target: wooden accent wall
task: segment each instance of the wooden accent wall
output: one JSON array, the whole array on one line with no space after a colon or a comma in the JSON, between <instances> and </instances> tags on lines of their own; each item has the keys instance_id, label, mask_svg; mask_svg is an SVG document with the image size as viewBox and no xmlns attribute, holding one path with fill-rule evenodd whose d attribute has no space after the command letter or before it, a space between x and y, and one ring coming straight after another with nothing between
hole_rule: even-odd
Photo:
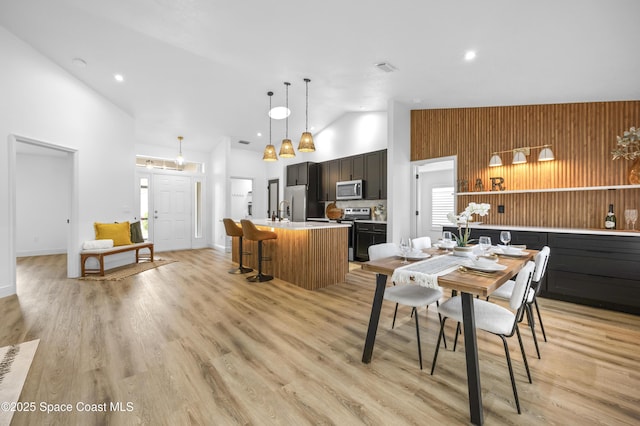
<instances>
[{"instance_id":1,"label":"wooden accent wall","mask_svg":"<svg viewBox=\"0 0 640 426\"><path fill-rule=\"evenodd\" d=\"M413 110L411 116L411 161L457 155L458 179L469 179L469 191L474 191L475 180L481 178L486 192L492 189L489 177L504 177L506 190L524 190L623 185L628 184L627 175L631 162L621 159L613 161L610 153L616 143L616 137L633 126L640 127L640 101L585 103L425 110ZM610 203L614 203L620 228L624 228L624 208L640 208L640 189L620 189L612 190L532 193L459 195L458 204L460 210L471 201L491 203L491 215L482 219L486 223L519 226L535 226L581 228L602 228L604 216ZM526 164L512 165L512 153L500 153L504 166L491 168L487 166L493 152L550 144L557 160L546 162L537 162L540 149L532 150ZM497 214L498 204L505 205L505 214Z\"/></svg>"}]
</instances>

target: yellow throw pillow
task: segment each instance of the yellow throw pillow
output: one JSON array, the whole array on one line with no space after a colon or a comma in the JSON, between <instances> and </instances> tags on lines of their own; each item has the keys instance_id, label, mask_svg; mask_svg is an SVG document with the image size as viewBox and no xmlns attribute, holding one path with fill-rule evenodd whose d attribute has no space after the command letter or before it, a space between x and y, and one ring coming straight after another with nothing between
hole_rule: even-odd
<instances>
[{"instance_id":1,"label":"yellow throw pillow","mask_svg":"<svg viewBox=\"0 0 640 426\"><path fill-rule=\"evenodd\" d=\"M95 240L106 239L110 239L114 241L114 246L131 245L130 225L128 221L127 222L117 223L94 223L95 235Z\"/></svg>"}]
</instances>

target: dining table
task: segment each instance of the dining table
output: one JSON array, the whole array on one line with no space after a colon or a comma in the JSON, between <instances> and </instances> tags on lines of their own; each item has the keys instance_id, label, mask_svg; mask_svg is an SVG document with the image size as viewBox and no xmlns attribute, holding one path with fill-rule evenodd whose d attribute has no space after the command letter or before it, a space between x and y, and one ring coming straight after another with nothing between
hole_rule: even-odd
<instances>
[{"instance_id":1,"label":"dining table","mask_svg":"<svg viewBox=\"0 0 640 426\"><path fill-rule=\"evenodd\" d=\"M449 269L446 274L437 276L437 285L443 288L450 289L453 294L460 293L462 303L464 335L470 417L471 424L483 425L483 416L482 401L473 298L478 297L486 298L494 291L517 274L524 265L535 256L537 250L524 250L520 256L499 256L498 263L507 267L504 270L481 274L455 267ZM406 265L401 256L392 256L368 261L361 264L362 269L376 273L376 284L362 359L362 363L371 363L373 351L387 280L399 268L403 267L403 273L411 272L413 265L418 270L418 264L440 256L452 256L453 252L435 248L421 250L429 256L427 260L408 260Z\"/></svg>"}]
</instances>

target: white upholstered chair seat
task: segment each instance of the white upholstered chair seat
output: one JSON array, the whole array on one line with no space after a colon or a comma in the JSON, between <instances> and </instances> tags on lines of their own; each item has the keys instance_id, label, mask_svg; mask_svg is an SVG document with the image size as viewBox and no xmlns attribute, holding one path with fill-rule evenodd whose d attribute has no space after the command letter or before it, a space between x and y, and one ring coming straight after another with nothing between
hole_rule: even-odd
<instances>
[{"instance_id":1,"label":"white upholstered chair seat","mask_svg":"<svg viewBox=\"0 0 640 426\"><path fill-rule=\"evenodd\" d=\"M515 319L514 313L507 309L494 303L485 301L480 299L473 299L476 327L483 330L496 334L508 335L512 330ZM442 303L438 308L438 312L442 315L463 323L461 297L457 296Z\"/></svg>"},{"instance_id":2,"label":"white upholstered chair seat","mask_svg":"<svg viewBox=\"0 0 640 426\"><path fill-rule=\"evenodd\" d=\"M385 290L384 299L387 300L404 305L414 307L420 307L435 303L444 295L440 289L434 289L411 284L406 285L398 285L391 287L387 287Z\"/></svg>"}]
</instances>

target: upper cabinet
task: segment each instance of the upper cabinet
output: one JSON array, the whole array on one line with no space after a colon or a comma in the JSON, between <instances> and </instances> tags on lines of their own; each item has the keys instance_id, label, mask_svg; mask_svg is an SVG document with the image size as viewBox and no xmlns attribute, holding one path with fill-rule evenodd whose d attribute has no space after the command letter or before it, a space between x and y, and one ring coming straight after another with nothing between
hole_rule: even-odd
<instances>
[{"instance_id":1,"label":"upper cabinet","mask_svg":"<svg viewBox=\"0 0 640 426\"><path fill-rule=\"evenodd\" d=\"M346 157L340 159L340 181L360 180L365 178L364 155L357 155L355 156Z\"/></svg>"},{"instance_id":2,"label":"upper cabinet","mask_svg":"<svg viewBox=\"0 0 640 426\"><path fill-rule=\"evenodd\" d=\"M309 184L309 179L310 165L313 163L307 162L296 164L287 166L287 186L304 185Z\"/></svg>"},{"instance_id":3,"label":"upper cabinet","mask_svg":"<svg viewBox=\"0 0 640 426\"><path fill-rule=\"evenodd\" d=\"M340 160L332 160L321 163L319 168L320 178L319 180L320 184L320 190L318 194L318 201L335 201L336 195L336 183L340 180L341 170Z\"/></svg>"},{"instance_id":4,"label":"upper cabinet","mask_svg":"<svg viewBox=\"0 0 640 426\"><path fill-rule=\"evenodd\" d=\"M336 183L340 181L359 180L364 180L364 191L363 198L371 200L387 199L387 149L378 151L326 161L318 164L319 184L318 201L335 201L336 197ZM287 171L287 182L291 180L288 169Z\"/></svg>"},{"instance_id":5,"label":"upper cabinet","mask_svg":"<svg viewBox=\"0 0 640 426\"><path fill-rule=\"evenodd\" d=\"M372 200L377 199L387 199L387 150L382 150L364 154L364 178L365 182L364 187L364 198Z\"/></svg>"}]
</instances>

